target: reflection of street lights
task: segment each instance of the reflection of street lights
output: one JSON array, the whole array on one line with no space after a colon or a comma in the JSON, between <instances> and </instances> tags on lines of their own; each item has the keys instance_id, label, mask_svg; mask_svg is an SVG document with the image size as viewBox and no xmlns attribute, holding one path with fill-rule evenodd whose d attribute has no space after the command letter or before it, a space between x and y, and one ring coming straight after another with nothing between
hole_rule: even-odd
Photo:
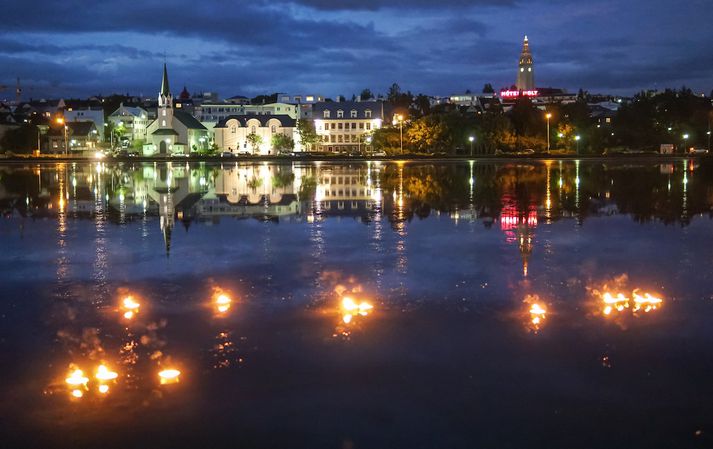
<instances>
[{"instance_id":1,"label":"reflection of street lights","mask_svg":"<svg viewBox=\"0 0 713 449\"><path fill-rule=\"evenodd\" d=\"M400 151L402 155L403 153L403 122L404 118L402 114L398 114L394 116L394 120L399 122L400 130Z\"/></svg>"},{"instance_id":2,"label":"reflection of street lights","mask_svg":"<svg viewBox=\"0 0 713 449\"><path fill-rule=\"evenodd\" d=\"M550 120L552 116L552 114L551 113L547 113L545 117L546 117L547 123L547 151L549 154L550 150Z\"/></svg>"},{"instance_id":3,"label":"reflection of street lights","mask_svg":"<svg viewBox=\"0 0 713 449\"><path fill-rule=\"evenodd\" d=\"M469 138L470 146L470 155L472 158L473 154L473 144L475 140L475 138L474 136L470 136Z\"/></svg>"},{"instance_id":4,"label":"reflection of street lights","mask_svg":"<svg viewBox=\"0 0 713 449\"><path fill-rule=\"evenodd\" d=\"M67 145L68 147L67 139L68 141L67 132L67 126L63 117L59 117L56 119L56 123L63 125L64 131L64 151L66 156L68 152Z\"/></svg>"},{"instance_id":5,"label":"reflection of street lights","mask_svg":"<svg viewBox=\"0 0 713 449\"><path fill-rule=\"evenodd\" d=\"M577 145L577 156L579 153L579 142L581 138L581 136L579 135L577 135L574 137Z\"/></svg>"}]
</instances>

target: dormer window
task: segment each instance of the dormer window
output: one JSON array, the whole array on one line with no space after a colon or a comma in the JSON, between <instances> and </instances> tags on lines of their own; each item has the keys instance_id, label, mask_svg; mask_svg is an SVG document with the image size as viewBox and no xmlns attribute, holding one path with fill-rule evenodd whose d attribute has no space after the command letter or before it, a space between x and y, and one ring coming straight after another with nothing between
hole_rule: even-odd
<instances>
[{"instance_id":1,"label":"dormer window","mask_svg":"<svg viewBox=\"0 0 713 449\"><path fill-rule=\"evenodd\" d=\"M351 110L350 113L350 117L353 118L357 118L357 111L355 110Z\"/></svg>"},{"instance_id":2,"label":"dormer window","mask_svg":"<svg viewBox=\"0 0 713 449\"><path fill-rule=\"evenodd\" d=\"M337 118L343 118L344 116L344 111L342 110L338 110L337 113Z\"/></svg>"},{"instance_id":3,"label":"dormer window","mask_svg":"<svg viewBox=\"0 0 713 449\"><path fill-rule=\"evenodd\" d=\"M370 109L366 109L368 110L365 110L365 118L370 119L372 118L372 111Z\"/></svg>"},{"instance_id":4,"label":"dormer window","mask_svg":"<svg viewBox=\"0 0 713 449\"><path fill-rule=\"evenodd\" d=\"M330 117L330 112L329 110L325 110L323 114L323 115L325 119L329 119Z\"/></svg>"}]
</instances>

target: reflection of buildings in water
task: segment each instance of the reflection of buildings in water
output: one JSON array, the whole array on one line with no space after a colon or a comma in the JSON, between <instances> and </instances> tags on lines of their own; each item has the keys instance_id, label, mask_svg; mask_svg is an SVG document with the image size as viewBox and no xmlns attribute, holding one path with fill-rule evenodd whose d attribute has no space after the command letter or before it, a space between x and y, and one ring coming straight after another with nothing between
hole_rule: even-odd
<instances>
[{"instance_id":1,"label":"reflection of buildings in water","mask_svg":"<svg viewBox=\"0 0 713 449\"><path fill-rule=\"evenodd\" d=\"M378 208L380 201L380 191L373 187L368 180L371 176L370 167L330 166L321 169L318 174L317 184L313 209L314 214L325 217L330 216L343 216L357 218L365 222L371 221Z\"/></svg>"},{"instance_id":2,"label":"reflection of buildings in water","mask_svg":"<svg viewBox=\"0 0 713 449\"><path fill-rule=\"evenodd\" d=\"M507 243L517 243L522 258L523 272L524 277L528 275L528 270L529 260L533 250L534 244L534 231L538 224L538 218L537 209L534 204L528 205L525 210L521 210L518 205L516 199L509 195L504 195L502 199L503 205L500 217L500 225L501 229L505 234Z\"/></svg>"}]
</instances>

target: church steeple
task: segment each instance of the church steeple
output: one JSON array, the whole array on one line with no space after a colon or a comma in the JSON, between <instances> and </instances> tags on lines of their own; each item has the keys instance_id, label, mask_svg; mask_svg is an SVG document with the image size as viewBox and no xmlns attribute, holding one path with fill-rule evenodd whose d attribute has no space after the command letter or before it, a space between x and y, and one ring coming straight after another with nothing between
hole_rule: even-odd
<instances>
[{"instance_id":1,"label":"church steeple","mask_svg":"<svg viewBox=\"0 0 713 449\"><path fill-rule=\"evenodd\" d=\"M519 61L518 70L517 81L516 85L518 90L523 91L528 91L535 90L534 69L534 63L531 51L530 50L528 37L526 35L524 38L522 50Z\"/></svg>"},{"instance_id":2,"label":"church steeple","mask_svg":"<svg viewBox=\"0 0 713 449\"><path fill-rule=\"evenodd\" d=\"M163 70L163 74L160 92L158 98L158 111L159 129L172 129L173 125L172 121L173 119L173 97L170 91L166 62L164 63Z\"/></svg>"},{"instance_id":3,"label":"church steeple","mask_svg":"<svg viewBox=\"0 0 713 449\"><path fill-rule=\"evenodd\" d=\"M160 94L166 96L170 95L170 89L167 72L167 67L166 63L164 63L163 70L163 75L161 89Z\"/></svg>"}]
</instances>

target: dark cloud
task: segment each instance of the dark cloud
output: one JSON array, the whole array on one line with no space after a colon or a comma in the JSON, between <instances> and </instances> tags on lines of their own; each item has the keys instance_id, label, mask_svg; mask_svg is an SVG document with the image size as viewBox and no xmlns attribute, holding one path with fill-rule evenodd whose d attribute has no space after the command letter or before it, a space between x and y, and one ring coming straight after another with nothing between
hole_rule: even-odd
<instances>
[{"instance_id":1,"label":"dark cloud","mask_svg":"<svg viewBox=\"0 0 713 449\"><path fill-rule=\"evenodd\" d=\"M709 44L713 37L707 0L690 0L684 4L661 0L594 0L583 4L559 0L447 0L438 2L422 0L363 1L291 0L255 0L248 2L175 0L171 2L148 0L137 2L65 0L60 2L46 0L5 4L0 15L0 84L9 84L19 75L30 91L45 95L63 96L118 92L150 93L156 90L165 53L175 85L186 84L192 89L215 90L226 96L279 91L307 91L331 95L355 93L365 87L384 92L393 81L414 92L447 94L469 88L478 90L486 81L500 87L512 84L523 33L529 33L536 62L536 78L541 85L627 93L644 88L687 85L709 92L713 84L713 65Z\"/></svg>"}]
</instances>

